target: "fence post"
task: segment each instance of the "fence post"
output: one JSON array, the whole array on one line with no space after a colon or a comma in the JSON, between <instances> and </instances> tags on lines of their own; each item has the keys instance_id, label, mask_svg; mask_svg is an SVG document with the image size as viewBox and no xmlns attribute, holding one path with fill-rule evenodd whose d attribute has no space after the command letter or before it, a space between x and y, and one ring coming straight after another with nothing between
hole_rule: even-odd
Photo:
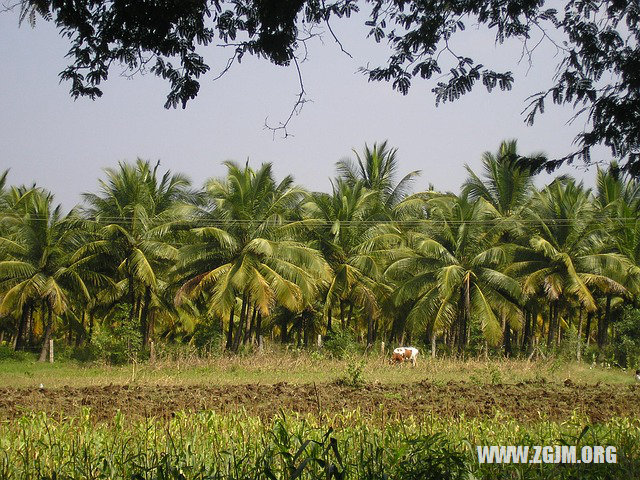
<instances>
[{"instance_id":1,"label":"fence post","mask_svg":"<svg viewBox=\"0 0 640 480\"><path fill-rule=\"evenodd\" d=\"M54 344L53 339L50 339L49 342L49 361L50 363L54 363Z\"/></svg>"},{"instance_id":2,"label":"fence post","mask_svg":"<svg viewBox=\"0 0 640 480\"><path fill-rule=\"evenodd\" d=\"M321 348L322 346L322 338L321 334L318 334L317 339L317 344L318 348Z\"/></svg>"},{"instance_id":3,"label":"fence post","mask_svg":"<svg viewBox=\"0 0 640 480\"><path fill-rule=\"evenodd\" d=\"M153 341L151 341L150 344L150 361L151 363L155 363L156 359L155 345Z\"/></svg>"},{"instance_id":4,"label":"fence post","mask_svg":"<svg viewBox=\"0 0 640 480\"><path fill-rule=\"evenodd\" d=\"M383 340L381 343L381 354L384 355L385 353L385 343Z\"/></svg>"}]
</instances>

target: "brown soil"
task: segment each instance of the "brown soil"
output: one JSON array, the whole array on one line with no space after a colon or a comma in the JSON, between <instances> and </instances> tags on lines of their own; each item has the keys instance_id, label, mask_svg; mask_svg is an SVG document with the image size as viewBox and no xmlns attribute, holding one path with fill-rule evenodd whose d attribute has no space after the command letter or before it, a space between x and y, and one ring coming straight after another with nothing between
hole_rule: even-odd
<instances>
[{"instance_id":1,"label":"brown soil","mask_svg":"<svg viewBox=\"0 0 640 480\"><path fill-rule=\"evenodd\" d=\"M266 418L278 414L281 410L305 413L323 413L330 414L359 408L364 415L368 415L384 406L387 415L434 415L477 417L493 416L498 410L523 421L532 421L544 417L554 420L566 419L575 410L587 415L594 423L616 416L640 417L640 387L635 385L577 385L567 380L564 384L536 383L524 383L504 385L478 385L462 382L450 382L445 385L426 382L400 385L371 384L359 389L330 384L312 385L297 385L282 383L270 385L200 386L177 386L171 387L114 385L99 387L44 389L0 388L0 419L11 419L30 411L45 411L52 414L75 415L84 407L90 407L94 417L99 420L109 420L119 410L129 417L170 417L174 411L210 409L228 413L244 408L250 414Z\"/></svg>"}]
</instances>

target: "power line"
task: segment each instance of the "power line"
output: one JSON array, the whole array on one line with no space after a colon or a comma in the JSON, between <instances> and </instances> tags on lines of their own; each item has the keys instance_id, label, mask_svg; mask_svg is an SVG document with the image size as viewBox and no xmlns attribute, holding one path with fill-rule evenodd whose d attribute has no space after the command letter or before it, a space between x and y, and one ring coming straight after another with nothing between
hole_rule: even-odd
<instances>
[{"instance_id":1,"label":"power line","mask_svg":"<svg viewBox=\"0 0 640 480\"><path fill-rule=\"evenodd\" d=\"M274 226L287 226L299 224L301 226L332 226L337 224L341 226L362 225L368 226L385 225L411 226L416 225L467 225L492 226L510 223L527 225L547 223L571 225L581 219L567 218L512 218L488 220L455 220L434 218L403 220L328 220L309 218L297 220L245 219L179 219L159 222L152 220L147 221L122 217L100 217L100 220L78 218L65 220L69 222L87 222L102 227L114 224L146 223L155 227L164 226L175 226L179 225L186 226L223 226L264 224ZM626 223L634 223L640 220L640 217L593 217L586 220L590 223L612 221ZM50 221L50 218L31 216L26 220L41 221ZM19 219L25 220L24 216Z\"/></svg>"}]
</instances>

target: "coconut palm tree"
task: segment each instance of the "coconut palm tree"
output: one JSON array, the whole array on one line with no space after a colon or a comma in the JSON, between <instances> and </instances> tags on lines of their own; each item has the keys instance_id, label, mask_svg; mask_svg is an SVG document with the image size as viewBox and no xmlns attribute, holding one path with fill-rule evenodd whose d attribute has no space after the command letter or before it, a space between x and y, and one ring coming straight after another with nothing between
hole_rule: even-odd
<instances>
[{"instance_id":1,"label":"coconut palm tree","mask_svg":"<svg viewBox=\"0 0 640 480\"><path fill-rule=\"evenodd\" d=\"M107 180L100 180L100 194L88 193L83 194L86 204L85 215L94 222L93 240L86 243L75 254L76 259L89 256L102 258L112 266L120 295L128 301L130 308L129 318L132 323L139 323L143 347L147 346L152 330L152 323L148 321L148 314L153 302L158 301L157 293L164 281L163 276L173 265L178 256L178 249L174 244L173 231L191 216L193 193L189 190L190 182L186 177L168 171L160 177L158 173L159 162L152 168L149 162L138 159L135 164L120 163L117 169L105 169Z\"/></svg>"},{"instance_id":2,"label":"coconut palm tree","mask_svg":"<svg viewBox=\"0 0 640 480\"><path fill-rule=\"evenodd\" d=\"M259 323L262 317L270 314L276 304L292 312L300 312L316 298L319 286L330 279L330 269L318 251L290 238L283 226L302 198L304 192L293 184L293 180L289 175L279 183L274 180L271 164L264 164L255 171L247 165L243 168L228 160L225 164L228 171L226 178L209 180L205 186L206 196L210 203L210 210L198 219L204 225L192 230L195 241L181 250L176 275L184 283L176 295L177 302L204 295L210 312L221 317L228 315L227 348L236 351L245 337L251 318ZM239 309L239 321L234 335L234 318L238 296L240 300ZM259 325L255 330L260 335Z\"/></svg>"},{"instance_id":3,"label":"coconut palm tree","mask_svg":"<svg viewBox=\"0 0 640 480\"><path fill-rule=\"evenodd\" d=\"M401 201L408 192L411 182L420 174L419 170L413 171L405 175L397 184L395 178L398 170L397 149L388 147L386 140L380 144L374 143L371 149L366 143L362 156L354 149L356 161L349 159L342 159L336 163L339 177L353 187L358 181L367 189L376 193L383 208L387 212Z\"/></svg>"},{"instance_id":4,"label":"coconut palm tree","mask_svg":"<svg viewBox=\"0 0 640 480\"><path fill-rule=\"evenodd\" d=\"M44 358L53 326L53 316L62 314L68 307L70 292L80 295L85 301L89 300L89 285L98 278L85 272L81 264L71 260L71 254L74 244L74 211L63 218L60 205L52 207L53 195L41 189L12 188L13 212L5 218L11 222L7 234L0 238L0 245L5 257L0 262L0 294L2 299L0 312L16 312L20 318L16 341L16 349L23 349L32 327L34 311L40 308L44 327L41 361Z\"/></svg>"},{"instance_id":5,"label":"coconut palm tree","mask_svg":"<svg viewBox=\"0 0 640 480\"><path fill-rule=\"evenodd\" d=\"M522 209L528 204L534 189L533 181L534 175L531 165L546 162L546 156L540 152L524 157L517 153L517 140L509 140L501 143L496 153L484 152L482 156L482 162L484 173L481 179L468 165L464 165L469 175L462 187L462 194L469 196L470 200L483 199L494 208L500 220L500 229L505 232L500 241L504 243L509 243L522 239L526 234L522 221ZM510 355L511 351L511 327L510 322L506 320L503 334L505 354ZM527 322L525 326L523 343L527 344L531 329L529 323L530 312L525 310L525 315Z\"/></svg>"},{"instance_id":6,"label":"coconut palm tree","mask_svg":"<svg viewBox=\"0 0 640 480\"><path fill-rule=\"evenodd\" d=\"M325 296L325 315L327 319L327 332L332 330L333 309L338 307L342 327L351 326L355 308L360 309L366 318L367 332L367 344L371 345L375 341L376 321L379 311L378 299L384 297L388 288L382 283L383 261L386 256L392 259L393 251L400 242L400 230L394 224L378 223L375 216L378 211L379 192L366 188L362 180L356 180L353 184L339 177L332 185L333 191L331 195L323 193L314 193L308 196L302 207L303 219L300 223L307 228L307 236L319 249L327 260L334 274Z\"/></svg>"},{"instance_id":7,"label":"coconut palm tree","mask_svg":"<svg viewBox=\"0 0 640 480\"><path fill-rule=\"evenodd\" d=\"M602 228L588 189L570 178L559 178L535 196L525 215L532 235L528 246L518 250L514 262L506 269L509 274L522 277L524 281L523 290L528 296L539 296L547 300L549 307L548 346L552 345L559 336L561 328L560 311L573 303L581 311L594 312L598 307L595 296L596 291L607 295L626 294L627 289L621 282L630 266L630 262L624 256L612 251L606 232Z\"/></svg>"},{"instance_id":8,"label":"coconut palm tree","mask_svg":"<svg viewBox=\"0 0 640 480\"><path fill-rule=\"evenodd\" d=\"M416 229L409 234L409 245L413 253L390 264L385 274L398 285L395 295L396 305L411 303L408 320L421 323L431 334L433 344L438 333L447 332L452 345L461 353L468 342L471 326L479 328L488 342L495 344L501 339L502 333L501 319L518 320L520 315L518 305L521 295L520 287L517 281L500 271L507 262L509 252L507 246L495 245L496 231L485 229L485 223L497 221L494 208L483 199L471 202L464 196L434 194L425 203L430 219L421 229Z\"/></svg>"},{"instance_id":9,"label":"coconut palm tree","mask_svg":"<svg viewBox=\"0 0 640 480\"><path fill-rule=\"evenodd\" d=\"M462 187L462 195L466 194L471 201L482 198L491 204L502 217L508 217L519 212L527 202L532 192L534 174L527 161L535 160L542 162L547 159L543 153L535 153L525 157L517 154L517 140L509 140L501 143L496 153L484 152L482 156L482 163L484 171L483 179L479 177L468 165L464 165L469 175Z\"/></svg>"},{"instance_id":10,"label":"coconut palm tree","mask_svg":"<svg viewBox=\"0 0 640 480\"><path fill-rule=\"evenodd\" d=\"M610 238L614 243L617 251L627 257L636 267L640 265L640 234L638 230L640 215L640 182L633 178L620 172L616 162L612 162L609 168L605 170L598 168L596 175L596 183L595 204L599 215L606 223L606 228L610 233ZM632 290L637 294L637 287L635 283L635 268L629 275L628 281L633 285Z\"/></svg>"},{"instance_id":11,"label":"coconut palm tree","mask_svg":"<svg viewBox=\"0 0 640 480\"><path fill-rule=\"evenodd\" d=\"M627 294L617 299L613 297L615 292L607 291L602 293L606 296L604 313L598 324L598 343L601 347L607 340L607 331L611 316L611 309L612 303L618 303L633 302L640 292L640 195L640 184L633 178L620 171L616 162L612 162L606 170L598 168L596 175L595 206L597 214L606 233L605 238L609 241L612 248L626 257L630 262L628 270L622 276L614 279L623 284L627 290Z\"/></svg>"}]
</instances>

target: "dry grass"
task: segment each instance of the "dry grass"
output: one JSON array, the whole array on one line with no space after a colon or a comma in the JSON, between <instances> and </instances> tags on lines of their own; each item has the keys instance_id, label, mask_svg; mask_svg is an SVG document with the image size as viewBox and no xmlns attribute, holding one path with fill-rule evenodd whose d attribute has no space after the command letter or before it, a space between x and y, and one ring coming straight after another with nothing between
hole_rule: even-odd
<instances>
[{"instance_id":1,"label":"dry grass","mask_svg":"<svg viewBox=\"0 0 640 480\"><path fill-rule=\"evenodd\" d=\"M613 384L629 384L635 382L632 373L616 369L593 367L586 364L568 363L557 360L536 361L516 360L466 360L422 358L417 367L389 365L388 358L377 355L360 356L345 360L326 358L318 354L302 352L271 352L266 354L246 356L222 356L207 358L190 357L147 364L136 363L124 366L84 365L73 362L58 362L54 364L43 364L32 361L4 361L0 363L0 387L29 387L42 383L52 388L67 385L77 387L116 384L181 385L269 384L284 382L297 384L330 382L344 376L349 366L360 362L364 363L363 373L365 381L387 384L408 383L426 380L433 382L464 381L479 384L515 383L529 381L563 382L568 379L575 383L594 384L598 382Z\"/></svg>"}]
</instances>

